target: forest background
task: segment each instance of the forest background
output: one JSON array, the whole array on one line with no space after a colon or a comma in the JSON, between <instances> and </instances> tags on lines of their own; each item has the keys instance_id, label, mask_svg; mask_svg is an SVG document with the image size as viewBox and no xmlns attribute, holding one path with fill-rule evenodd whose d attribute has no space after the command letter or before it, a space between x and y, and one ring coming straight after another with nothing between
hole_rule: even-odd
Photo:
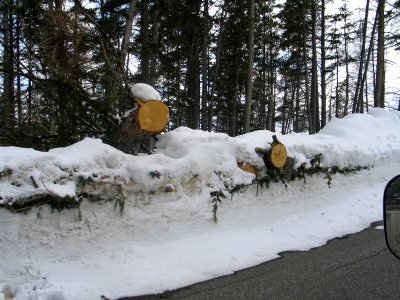
<instances>
[{"instance_id":1,"label":"forest background","mask_svg":"<svg viewBox=\"0 0 400 300\"><path fill-rule=\"evenodd\" d=\"M119 117L135 105L129 87L138 82L150 84L160 92L162 100L170 106L169 130L182 126L226 133L232 136L260 129L283 133L308 131L311 135L317 132L331 119L343 117L350 113L365 112L370 106L400 109L400 87L384 85L388 78L399 79L398 72L386 72L394 62L389 57L398 55L400 48L400 0L365 0L357 9L348 0L293 0L281 1L229 0L179 0L175 1L157 0L45 0L0 0L0 146L13 145L45 150L53 147L69 145L87 136L98 137L115 127Z\"/></svg>"}]
</instances>

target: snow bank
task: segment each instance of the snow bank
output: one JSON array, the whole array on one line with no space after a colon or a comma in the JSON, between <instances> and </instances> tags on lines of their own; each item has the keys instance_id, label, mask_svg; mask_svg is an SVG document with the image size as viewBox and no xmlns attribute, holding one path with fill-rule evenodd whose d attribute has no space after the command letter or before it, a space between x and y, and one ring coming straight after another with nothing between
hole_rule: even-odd
<instances>
[{"instance_id":1,"label":"snow bank","mask_svg":"<svg viewBox=\"0 0 400 300\"><path fill-rule=\"evenodd\" d=\"M255 179L255 175L244 172L236 164L244 161L262 170L264 163L260 156L255 152L255 148L269 148L273 133L268 131L257 131L233 138L221 133L207 132L181 127L173 131L159 136L156 154L149 156L131 156L103 143L98 139L87 138L69 147L53 149L46 153L32 150L13 147L0 147L0 172L4 173L0 182L0 205L11 204L15 201L23 201L27 196L50 192L57 195L75 197L80 191L78 181L83 179L100 184L108 181L109 185L120 185L126 198L137 192L149 193L162 192L167 185L182 189L197 186L207 186L211 189L231 189L238 185L248 185ZM309 164L309 160L319 153L323 153L321 167L372 167L400 157L400 121L399 114L379 109L371 109L369 114L354 114L341 119L334 119L319 133L315 135L300 134L278 135L278 139L286 145L289 155L295 158L295 168L304 163Z\"/></svg>"},{"instance_id":2,"label":"snow bank","mask_svg":"<svg viewBox=\"0 0 400 300\"><path fill-rule=\"evenodd\" d=\"M359 114L333 120L317 135L293 134L277 137L285 144L297 167L319 153L323 153L322 166L363 166L371 168L352 175L335 175L330 188L322 175L288 183L286 188L281 184L272 185L267 189L258 189L253 185L219 202L217 213L218 223L214 223L211 192L221 190L228 196L227 190L237 185L251 183L255 177L237 167L237 162L247 162L261 168L264 162L254 151L256 147L268 148L274 134L267 131L258 131L233 138L225 134L205 132L182 127L160 136L155 155L129 156L95 139L87 138L71 146L44 152L12 147L0 147L0 205L6 207L29 196L49 193L73 198L84 193L96 194L100 202L81 201L79 209L53 211L47 206L35 206L26 214L15 214L0 207L0 299L12 294L17 299L96 299L102 294L110 298L160 292L233 272L278 257L280 252L291 250L305 250L322 245L332 238L361 230L374 221L381 219L381 200L385 183L400 171L400 114L373 108L369 114ZM125 200L122 214L116 207L121 193Z\"/></svg>"},{"instance_id":3,"label":"snow bank","mask_svg":"<svg viewBox=\"0 0 400 300\"><path fill-rule=\"evenodd\" d=\"M336 166L340 168L359 166L366 167L371 167L389 160L400 156L400 137L399 133L400 125L400 114L396 111L392 112L377 108L370 108L369 114L357 114L349 115L342 119L334 119L330 122L317 134L313 135L309 135L305 133L295 133L282 136L278 134L278 139L287 147L288 155L294 157L296 166L306 163L317 154L322 153L323 157L321 161L323 167ZM256 164L255 158L252 154L253 148L258 147L265 148L272 139L273 132L263 131L257 131L234 138L241 144L239 159L247 160Z\"/></svg>"}]
</instances>

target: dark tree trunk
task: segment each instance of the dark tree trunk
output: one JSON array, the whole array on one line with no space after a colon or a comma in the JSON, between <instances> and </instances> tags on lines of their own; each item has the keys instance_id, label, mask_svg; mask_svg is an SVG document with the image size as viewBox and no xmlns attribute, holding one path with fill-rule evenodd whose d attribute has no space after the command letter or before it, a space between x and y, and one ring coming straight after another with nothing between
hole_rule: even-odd
<instances>
[{"instance_id":1,"label":"dark tree trunk","mask_svg":"<svg viewBox=\"0 0 400 300\"><path fill-rule=\"evenodd\" d=\"M221 43L223 31L223 21L225 14L223 11L223 16L220 21L219 24L220 31L219 32L217 42L217 48L216 57L215 68L212 85L210 98L208 116L208 124L207 128L210 132L212 129L212 122L214 111L214 95L216 91L216 88L219 71L220 64L220 60L222 43Z\"/></svg>"},{"instance_id":2,"label":"dark tree trunk","mask_svg":"<svg viewBox=\"0 0 400 300\"><path fill-rule=\"evenodd\" d=\"M252 86L253 72L254 50L254 19L255 1L251 0L249 2L249 22L250 20L249 31L248 51L249 53L248 62L247 79L246 86L245 109L244 132L245 133L249 132L250 130L251 109L252 103L252 91L253 87Z\"/></svg>"},{"instance_id":3,"label":"dark tree trunk","mask_svg":"<svg viewBox=\"0 0 400 300\"><path fill-rule=\"evenodd\" d=\"M377 15L376 17L373 26L370 41L370 43L364 69L360 87L359 96L358 106L357 107L358 109L361 113L364 112L363 106L364 108L363 102L364 92L364 88L365 86L366 97L367 95L367 87L366 83L367 77L367 73L371 56L372 50L374 47L375 35L377 19ZM368 104L367 101L365 106L368 111Z\"/></svg>"},{"instance_id":4,"label":"dark tree trunk","mask_svg":"<svg viewBox=\"0 0 400 300\"><path fill-rule=\"evenodd\" d=\"M309 133L314 135L315 131L313 117L313 116L310 103L309 86L309 72L308 67L307 46L307 38L305 33L303 36L303 63L304 71L305 91L305 100L307 112L309 127Z\"/></svg>"},{"instance_id":5,"label":"dark tree trunk","mask_svg":"<svg viewBox=\"0 0 400 300\"><path fill-rule=\"evenodd\" d=\"M202 93L201 98L202 96L201 113L201 130L207 130L207 124L208 126L207 118L208 114L207 113L207 107L208 85L208 35L209 31L208 26L208 19L209 2L208 0L204 0L203 21L203 32L202 55Z\"/></svg>"},{"instance_id":6,"label":"dark tree trunk","mask_svg":"<svg viewBox=\"0 0 400 300\"><path fill-rule=\"evenodd\" d=\"M141 38L142 36L141 43L141 63L140 61L141 69L141 81L144 83L150 83L150 66L149 43L149 4L148 0L142 0L141 5Z\"/></svg>"},{"instance_id":7,"label":"dark tree trunk","mask_svg":"<svg viewBox=\"0 0 400 300\"><path fill-rule=\"evenodd\" d=\"M159 33L158 35L159 25L159 9L158 5L157 0L156 0L154 5L153 16L152 38L151 60L150 63L150 85L153 86L155 85L157 77L157 67L158 39Z\"/></svg>"},{"instance_id":8,"label":"dark tree trunk","mask_svg":"<svg viewBox=\"0 0 400 300\"><path fill-rule=\"evenodd\" d=\"M191 21L188 25L187 36L186 34L187 43L190 49L187 54L187 65L186 84L188 99L188 127L195 129L199 129L200 105L200 45L199 32L196 21ZM201 1L197 0L191 2L190 12L194 15L198 16L200 11Z\"/></svg>"},{"instance_id":9,"label":"dark tree trunk","mask_svg":"<svg viewBox=\"0 0 400 300\"><path fill-rule=\"evenodd\" d=\"M362 78L364 62L365 58L365 52L366 36L368 23L369 1L370 0L367 0L365 11L365 17L363 26L362 43L362 47L360 56L360 60L358 76L353 104L353 108L352 112L355 113L355 112L359 112L362 105L362 102L360 105L360 91Z\"/></svg>"},{"instance_id":10,"label":"dark tree trunk","mask_svg":"<svg viewBox=\"0 0 400 300\"><path fill-rule=\"evenodd\" d=\"M316 25L317 21L316 14L316 5L315 0L312 3L312 67L311 90L311 105L310 103L313 132L314 134L320 130L319 113L318 89L318 62L317 58L316 35Z\"/></svg>"},{"instance_id":11,"label":"dark tree trunk","mask_svg":"<svg viewBox=\"0 0 400 300\"><path fill-rule=\"evenodd\" d=\"M5 128L13 130L15 124L15 120L14 91L14 84L13 57L14 53L13 48L13 19L11 9L11 2L10 5L10 9L5 9L3 12L3 17L2 24L4 44L3 54L4 68L3 82L4 86L3 97L2 95L3 109L2 119Z\"/></svg>"},{"instance_id":12,"label":"dark tree trunk","mask_svg":"<svg viewBox=\"0 0 400 300\"><path fill-rule=\"evenodd\" d=\"M376 83L374 99L374 107L380 107L384 108L385 104L385 78L384 53L385 49L384 38L384 25L385 17L384 19L385 0L379 0L378 5L378 12L377 10L378 18L378 36L377 59L377 64Z\"/></svg>"},{"instance_id":13,"label":"dark tree trunk","mask_svg":"<svg viewBox=\"0 0 400 300\"><path fill-rule=\"evenodd\" d=\"M349 84L349 76L350 78L349 69L349 60L348 41L348 34L346 30L347 26L347 6L344 7L346 7L344 23L343 29L344 31L344 40L345 60L345 68L346 72L345 85L345 99L344 110L343 114L344 116L348 114L349 102L350 97Z\"/></svg>"},{"instance_id":14,"label":"dark tree trunk","mask_svg":"<svg viewBox=\"0 0 400 300\"><path fill-rule=\"evenodd\" d=\"M325 0L321 0L322 5L321 10L321 128L323 128L326 124L326 65L325 67L326 59L325 38L325 4Z\"/></svg>"}]
</instances>

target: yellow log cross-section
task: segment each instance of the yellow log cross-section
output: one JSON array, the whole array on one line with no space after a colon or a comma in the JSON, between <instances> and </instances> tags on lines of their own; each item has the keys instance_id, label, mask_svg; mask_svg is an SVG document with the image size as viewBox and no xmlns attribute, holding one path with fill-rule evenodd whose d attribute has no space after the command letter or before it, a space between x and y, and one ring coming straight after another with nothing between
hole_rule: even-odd
<instances>
[{"instance_id":1,"label":"yellow log cross-section","mask_svg":"<svg viewBox=\"0 0 400 300\"><path fill-rule=\"evenodd\" d=\"M281 143L274 143L271 148L269 152L269 155L270 161L275 168L282 168L286 164L287 158L287 154L286 147Z\"/></svg>"},{"instance_id":2,"label":"yellow log cross-section","mask_svg":"<svg viewBox=\"0 0 400 300\"><path fill-rule=\"evenodd\" d=\"M159 132L165 129L168 123L169 119L169 109L167 105L157 100L152 100L144 102L137 99L136 101L140 106L138 113L138 120L140 128L146 131L151 132Z\"/></svg>"}]
</instances>

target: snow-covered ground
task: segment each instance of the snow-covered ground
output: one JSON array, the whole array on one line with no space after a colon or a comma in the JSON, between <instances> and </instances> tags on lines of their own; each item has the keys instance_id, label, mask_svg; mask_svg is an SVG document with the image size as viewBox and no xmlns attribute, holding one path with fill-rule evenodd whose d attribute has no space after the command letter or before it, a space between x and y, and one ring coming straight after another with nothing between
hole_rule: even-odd
<instances>
[{"instance_id":1,"label":"snow-covered ground","mask_svg":"<svg viewBox=\"0 0 400 300\"><path fill-rule=\"evenodd\" d=\"M310 136L306 134L293 134L277 137L285 145L297 168L304 162L308 168L310 159L319 153L323 153L321 167L336 166L340 168L368 167L351 174L334 174L330 187L325 174L317 174L283 184L279 182L263 188L252 184L256 176L238 169L237 162L247 162L261 169L264 163L255 151L256 147L267 148L272 139L273 132L259 131L232 138L224 134L199 131L182 127L160 136L155 155L129 156L95 139L87 138L71 146L43 152L13 147L0 147L0 295L0 299L99 299L101 295L111 298L161 292L226 274L276 258L280 252L292 250L305 250L323 245L330 239L359 231L382 218L382 197L384 188L389 179L400 173L400 113L371 108L370 114L356 114L332 121L318 134ZM45 204L14 214L6 207L18 203L23 204L24 198L45 194L75 197L83 192L104 199L95 203L81 197L80 209L53 210ZM221 191L227 196L218 203L217 222L214 222L212 191ZM231 196L228 191L238 185L249 185Z\"/></svg>"}]
</instances>

